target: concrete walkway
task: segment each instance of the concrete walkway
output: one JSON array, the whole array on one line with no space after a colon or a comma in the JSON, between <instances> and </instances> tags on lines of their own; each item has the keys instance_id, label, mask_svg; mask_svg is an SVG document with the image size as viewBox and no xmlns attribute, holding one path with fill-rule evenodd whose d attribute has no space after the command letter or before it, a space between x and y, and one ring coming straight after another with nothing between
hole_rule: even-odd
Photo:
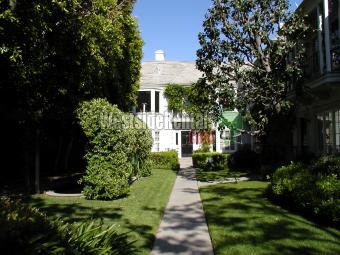
<instances>
[{"instance_id":1,"label":"concrete walkway","mask_svg":"<svg viewBox=\"0 0 340 255\"><path fill-rule=\"evenodd\" d=\"M213 255L213 250L204 214L195 176L195 171L192 167L192 162L191 158L184 158L180 160L181 168L178 175L165 211L164 216L157 234L153 249L151 254L155 255L162 254L205 255Z\"/></svg>"}]
</instances>

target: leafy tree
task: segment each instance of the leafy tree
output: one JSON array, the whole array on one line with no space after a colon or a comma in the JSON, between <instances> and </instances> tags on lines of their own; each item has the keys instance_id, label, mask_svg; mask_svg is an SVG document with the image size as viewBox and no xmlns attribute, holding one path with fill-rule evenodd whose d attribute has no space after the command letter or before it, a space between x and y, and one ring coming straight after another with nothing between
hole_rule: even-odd
<instances>
[{"instance_id":1,"label":"leafy tree","mask_svg":"<svg viewBox=\"0 0 340 255\"><path fill-rule=\"evenodd\" d=\"M9 167L21 169L23 165L27 167L28 176L33 166L33 159L36 154L35 164L38 172L40 160L44 169L70 169L69 161L82 155L82 140L74 112L80 101L97 97L103 97L118 105L120 109L127 110L135 103L138 86L142 43L135 18L130 16L135 0L97 0L93 1L81 0L57 0L53 1L35 0L0 0L0 68L2 72L0 79L0 111L3 117L6 136L4 155L8 155L9 162L16 162ZM79 168L79 162L74 162L74 169ZM39 150L44 151L41 160Z\"/></svg>"},{"instance_id":2,"label":"leafy tree","mask_svg":"<svg viewBox=\"0 0 340 255\"><path fill-rule=\"evenodd\" d=\"M303 17L298 13L290 13L288 0L214 0L212 6L208 11L203 24L204 32L199 34L199 42L201 47L197 52L197 67L204 73L204 77L196 84L196 89L205 97L201 99L201 105L209 105L217 119L222 110L237 108L255 131L260 135L265 133L269 123L273 116L284 115L292 109L292 102L287 99L287 82L296 82L302 77L302 61L304 53L303 40L307 28L303 21Z\"/></svg>"}]
</instances>

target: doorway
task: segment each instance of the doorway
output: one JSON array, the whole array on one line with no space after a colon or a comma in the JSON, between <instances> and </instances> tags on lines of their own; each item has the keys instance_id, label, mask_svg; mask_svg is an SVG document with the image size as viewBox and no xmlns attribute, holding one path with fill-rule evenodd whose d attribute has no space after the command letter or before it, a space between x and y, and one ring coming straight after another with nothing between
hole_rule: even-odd
<instances>
[{"instance_id":1,"label":"doorway","mask_svg":"<svg viewBox=\"0 0 340 255\"><path fill-rule=\"evenodd\" d=\"M191 157L193 152L193 145L190 138L190 131L181 131L181 157Z\"/></svg>"}]
</instances>

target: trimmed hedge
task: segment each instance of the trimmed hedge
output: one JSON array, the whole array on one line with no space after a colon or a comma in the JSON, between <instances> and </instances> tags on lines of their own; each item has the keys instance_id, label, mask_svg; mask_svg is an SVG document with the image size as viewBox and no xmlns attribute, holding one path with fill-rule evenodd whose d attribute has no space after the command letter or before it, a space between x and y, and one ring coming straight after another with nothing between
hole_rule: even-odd
<instances>
[{"instance_id":1,"label":"trimmed hedge","mask_svg":"<svg viewBox=\"0 0 340 255\"><path fill-rule=\"evenodd\" d=\"M303 212L318 219L318 220L327 222L340 228L340 159L333 156L325 156L310 165L304 165L300 163L292 163L289 165L281 167L275 171L269 188L270 194L274 200L283 205Z\"/></svg>"},{"instance_id":2,"label":"trimmed hedge","mask_svg":"<svg viewBox=\"0 0 340 255\"><path fill-rule=\"evenodd\" d=\"M192 156L193 163L193 167L198 168L200 168L204 170L222 170L226 168L227 164L228 156L230 155L216 152L194 152Z\"/></svg>"},{"instance_id":3,"label":"trimmed hedge","mask_svg":"<svg viewBox=\"0 0 340 255\"><path fill-rule=\"evenodd\" d=\"M150 175L150 163L149 159L153 142L151 132L143 123L142 121L132 115L126 114L120 111L116 106L112 105L104 99L94 99L94 100L83 102L78 109L77 113L80 125L89 141L89 147L86 156L87 164L86 175L81 179L84 184L83 194L88 199L112 200L128 194L129 190L129 180L133 176L143 176Z\"/></svg>"},{"instance_id":4,"label":"trimmed hedge","mask_svg":"<svg viewBox=\"0 0 340 255\"><path fill-rule=\"evenodd\" d=\"M169 168L173 170L179 170L180 166L178 158L178 154L177 151L173 150L169 151L157 152L152 152L151 154L151 158L152 166L155 168Z\"/></svg>"},{"instance_id":5,"label":"trimmed hedge","mask_svg":"<svg viewBox=\"0 0 340 255\"><path fill-rule=\"evenodd\" d=\"M70 224L62 222L61 220L51 221L42 213L36 208L28 206L17 200L12 200L6 197L0 197L0 246L1 254L7 255L18 254L26 255L51 254L63 254L67 255L86 254L92 255L107 254L134 254L136 251L132 244L128 240L126 234L118 234L114 225L108 228L103 228L102 223L88 222L77 224Z\"/></svg>"}]
</instances>

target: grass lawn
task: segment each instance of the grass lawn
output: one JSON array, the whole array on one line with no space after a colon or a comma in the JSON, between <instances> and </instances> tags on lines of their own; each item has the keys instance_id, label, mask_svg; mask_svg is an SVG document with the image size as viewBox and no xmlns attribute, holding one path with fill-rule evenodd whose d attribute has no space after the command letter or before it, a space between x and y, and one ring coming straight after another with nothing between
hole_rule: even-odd
<instances>
[{"instance_id":1,"label":"grass lawn","mask_svg":"<svg viewBox=\"0 0 340 255\"><path fill-rule=\"evenodd\" d=\"M29 202L33 205L39 207L50 217L59 217L68 222L79 222L90 219L99 219L108 225L115 224L119 225L120 232L129 232L129 237L131 241L136 241L135 246L139 248L142 254L149 254L157 230L176 177L175 171L160 169L154 169L152 176L144 178L134 183L131 187L131 191L128 197L112 201L96 201L86 200L82 198L61 198L51 197L44 195L37 195L32 197Z\"/></svg>"},{"instance_id":2,"label":"grass lawn","mask_svg":"<svg viewBox=\"0 0 340 255\"><path fill-rule=\"evenodd\" d=\"M224 184L207 186L200 189L204 209L208 223L210 233L213 243L215 254L232 255L236 254L241 255L255 255L290 254L299 255L326 254L333 255L340 254L340 231L332 228L319 226L312 222L272 204L265 197L263 193L268 184L267 182L250 181L233 184Z\"/></svg>"},{"instance_id":3,"label":"grass lawn","mask_svg":"<svg viewBox=\"0 0 340 255\"><path fill-rule=\"evenodd\" d=\"M230 171L229 169L213 171L205 171L200 169L200 170L197 171L196 176L197 180L200 181L204 182L205 181L222 181L228 178L239 177L247 175L246 173L242 172Z\"/></svg>"}]
</instances>

